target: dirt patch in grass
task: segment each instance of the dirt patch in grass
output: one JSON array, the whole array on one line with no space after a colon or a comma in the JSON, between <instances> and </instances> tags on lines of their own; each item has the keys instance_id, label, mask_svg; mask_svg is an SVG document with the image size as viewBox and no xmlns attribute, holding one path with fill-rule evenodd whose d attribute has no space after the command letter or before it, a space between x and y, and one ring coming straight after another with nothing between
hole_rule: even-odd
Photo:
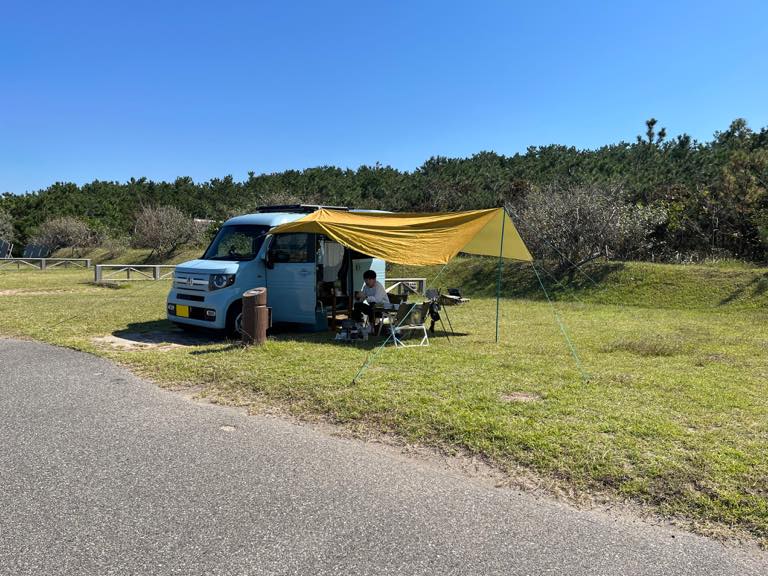
<instances>
[{"instance_id":1,"label":"dirt patch in grass","mask_svg":"<svg viewBox=\"0 0 768 576\"><path fill-rule=\"evenodd\" d=\"M21 296L37 296L52 295L66 293L72 291L63 289L59 290L37 290L15 289L8 290L0 290L0 297Z\"/></svg>"},{"instance_id":2,"label":"dirt patch in grass","mask_svg":"<svg viewBox=\"0 0 768 576\"><path fill-rule=\"evenodd\" d=\"M181 348L197 346L210 343L210 339L203 335L191 334L180 331L157 331L144 333L136 332L122 332L118 335L114 334L92 338L91 340L94 344L124 351L153 349L151 350L170 350Z\"/></svg>"},{"instance_id":3,"label":"dirt patch in grass","mask_svg":"<svg viewBox=\"0 0 768 576\"><path fill-rule=\"evenodd\" d=\"M539 394L524 392L519 392L519 391L500 395L501 400L506 403L517 403L515 402L523 403L536 402L542 399Z\"/></svg>"}]
</instances>

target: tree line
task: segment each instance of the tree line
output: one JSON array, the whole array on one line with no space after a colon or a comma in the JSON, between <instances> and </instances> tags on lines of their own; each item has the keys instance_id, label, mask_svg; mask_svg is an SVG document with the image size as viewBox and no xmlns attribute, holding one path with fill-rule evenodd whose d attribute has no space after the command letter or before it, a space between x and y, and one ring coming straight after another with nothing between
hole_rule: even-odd
<instances>
[{"instance_id":1,"label":"tree line","mask_svg":"<svg viewBox=\"0 0 768 576\"><path fill-rule=\"evenodd\" d=\"M73 217L85 222L94 234L118 239L135 233L138 217L145 208L175 207L189 217L219 221L233 215L251 211L260 205L298 202L401 211L448 211L507 206L519 219L528 241L544 250L553 247L557 230L564 245L582 242L590 245L586 257L602 249L616 257L670 260L728 257L763 262L768 256L768 127L755 132L740 118L706 142L699 142L685 134L670 139L652 118L634 142L619 142L588 151L560 145L533 147L511 157L483 151L468 158L432 157L415 171L402 171L378 164L353 170L328 166L258 175L250 173L244 182L228 176L198 183L185 176L170 182L155 182L142 177L124 182L94 181L81 186L60 182L35 192L18 195L7 193L0 196L0 233L13 236L20 246L36 236L44 223L59 217ZM597 237L580 238L579 219L591 210L593 214L583 233Z\"/></svg>"}]
</instances>

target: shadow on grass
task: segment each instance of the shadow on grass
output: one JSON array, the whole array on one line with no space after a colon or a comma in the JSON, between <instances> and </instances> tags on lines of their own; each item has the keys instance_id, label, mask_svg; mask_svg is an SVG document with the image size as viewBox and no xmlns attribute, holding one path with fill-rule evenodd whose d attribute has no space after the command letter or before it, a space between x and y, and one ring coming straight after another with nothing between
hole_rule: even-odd
<instances>
[{"instance_id":1,"label":"shadow on grass","mask_svg":"<svg viewBox=\"0 0 768 576\"><path fill-rule=\"evenodd\" d=\"M222 340L230 343L226 346L221 348L196 349L189 352L190 355L196 356L203 355L216 354L234 351L239 351L245 348L244 344L240 341ZM208 344L212 344L214 342L208 342Z\"/></svg>"},{"instance_id":2,"label":"shadow on grass","mask_svg":"<svg viewBox=\"0 0 768 576\"><path fill-rule=\"evenodd\" d=\"M216 354L244 348L241 341L228 339L221 333L202 328L189 330L182 329L167 320L155 320L130 324L124 329L113 331L112 336L127 344L150 348L172 345L186 347L195 347L216 344L228 344L227 346L201 350L192 350L189 354L198 355ZM300 332L294 327L279 325L268 331L268 338L272 341L349 347L355 349L372 350L382 345L387 339L386 335L376 336L364 341L341 342L335 340L335 331L315 332ZM463 332L447 333L437 330L435 334L429 334L430 340L445 340L450 342L470 335ZM395 346L390 338L386 346ZM413 334L409 340L418 340L417 336Z\"/></svg>"},{"instance_id":3,"label":"shadow on grass","mask_svg":"<svg viewBox=\"0 0 768 576\"><path fill-rule=\"evenodd\" d=\"M743 297L757 297L762 295L768 291L768 273L758 276L734 290L733 292L719 302L719 306L727 305Z\"/></svg>"},{"instance_id":4,"label":"shadow on grass","mask_svg":"<svg viewBox=\"0 0 768 576\"><path fill-rule=\"evenodd\" d=\"M156 320L144 322L131 323L124 329L114 331L112 335L117 338L140 345L158 346L171 344L181 346L197 346L222 342L225 339L221 335L208 331L201 330L197 331L189 331L183 330L167 320Z\"/></svg>"},{"instance_id":5,"label":"shadow on grass","mask_svg":"<svg viewBox=\"0 0 768 576\"><path fill-rule=\"evenodd\" d=\"M335 332L329 331L324 332L308 333L292 333L286 332L270 334L275 341L301 343L308 343L324 345L345 346L369 350L374 349L380 346L386 341L388 346L394 346L394 342L391 338L387 341L388 336L387 334L370 337L367 341L358 341L344 342L335 340ZM454 338L458 339L469 336L471 334L462 332L446 333L438 329L435 334L429 334L430 341L437 340L449 340L453 342ZM406 342L416 341L420 339L419 333L415 333L405 338Z\"/></svg>"}]
</instances>

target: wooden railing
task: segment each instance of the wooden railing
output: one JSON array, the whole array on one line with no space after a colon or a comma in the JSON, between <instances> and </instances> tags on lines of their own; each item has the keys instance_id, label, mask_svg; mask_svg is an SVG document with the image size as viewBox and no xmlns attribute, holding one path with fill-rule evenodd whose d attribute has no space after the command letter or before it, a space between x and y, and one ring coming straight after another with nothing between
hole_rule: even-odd
<instances>
[{"instance_id":1,"label":"wooden railing","mask_svg":"<svg viewBox=\"0 0 768 576\"><path fill-rule=\"evenodd\" d=\"M113 282L137 280L160 280L173 278L176 266L174 265L154 265L132 264L101 264L95 266L94 279L95 282L113 281Z\"/></svg>"},{"instance_id":2,"label":"wooden railing","mask_svg":"<svg viewBox=\"0 0 768 576\"><path fill-rule=\"evenodd\" d=\"M385 278L385 289L387 293L408 294L406 293L424 294L426 290L426 278Z\"/></svg>"},{"instance_id":3,"label":"wooden railing","mask_svg":"<svg viewBox=\"0 0 768 576\"><path fill-rule=\"evenodd\" d=\"M0 269L13 267L14 265L18 271L24 266L34 269L44 270L59 267L67 268L71 266L85 268L91 268L91 259L81 258L25 258L4 258L0 259Z\"/></svg>"}]
</instances>

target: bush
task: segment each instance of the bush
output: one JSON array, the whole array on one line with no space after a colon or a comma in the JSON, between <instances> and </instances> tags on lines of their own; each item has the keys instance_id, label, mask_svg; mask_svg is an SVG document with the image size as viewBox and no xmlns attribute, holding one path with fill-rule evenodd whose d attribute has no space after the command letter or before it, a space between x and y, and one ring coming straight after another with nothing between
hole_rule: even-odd
<instances>
[{"instance_id":1,"label":"bush","mask_svg":"<svg viewBox=\"0 0 768 576\"><path fill-rule=\"evenodd\" d=\"M3 240L9 243L12 243L15 237L15 232L13 220L11 216L6 212L0 209L0 240Z\"/></svg>"},{"instance_id":2,"label":"bush","mask_svg":"<svg viewBox=\"0 0 768 576\"><path fill-rule=\"evenodd\" d=\"M177 251L181 246L200 243L201 229L193 220L178 209L172 206L161 206L159 207L144 207L139 213L136 219L133 242L136 247L151 249L151 255L166 257Z\"/></svg>"},{"instance_id":3,"label":"bush","mask_svg":"<svg viewBox=\"0 0 768 576\"><path fill-rule=\"evenodd\" d=\"M509 207L526 243L537 258L556 260L560 272L567 270L572 274L575 269L601 256L626 259L641 250L649 248L652 243L650 237L657 227L666 220L666 213L663 209L630 204L620 188L614 187L551 185L543 188L532 190L520 205Z\"/></svg>"},{"instance_id":4,"label":"bush","mask_svg":"<svg viewBox=\"0 0 768 576\"><path fill-rule=\"evenodd\" d=\"M76 256L78 251L93 244L93 232L85 222L74 217L65 216L50 219L39 226L30 243L36 245L45 247L51 252L61 248L72 248L72 255Z\"/></svg>"},{"instance_id":5,"label":"bush","mask_svg":"<svg viewBox=\"0 0 768 576\"><path fill-rule=\"evenodd\" d=\"M113 259L123 254L128 248L130 244L130 240L127 236L115 235L109 235L104 237L100 245L106 252L105 256L109 259Z\"/></svg>"}]
</instances>

